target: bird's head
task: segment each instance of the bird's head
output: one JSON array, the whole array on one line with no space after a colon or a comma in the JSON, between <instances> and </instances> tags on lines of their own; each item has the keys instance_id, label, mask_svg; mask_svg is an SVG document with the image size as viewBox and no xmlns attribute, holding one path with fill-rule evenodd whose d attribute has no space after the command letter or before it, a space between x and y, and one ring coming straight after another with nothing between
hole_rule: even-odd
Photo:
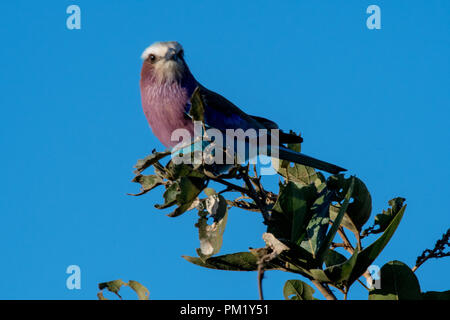
<instances>
[{"instance_id":1,"label":"bird's head","mask_svg":"<svg viewBox=\"0 0 450 320\"><path fill-rule=\"evenodd\" d=\"M143 65L142 76L152 76L160 82L171 82L180 80L187 68L187 66L184 60L184 52L182 47L177 41L171 41L167 42L157 42L146 48L142 54Z\"/></svg>"}]
</instances>

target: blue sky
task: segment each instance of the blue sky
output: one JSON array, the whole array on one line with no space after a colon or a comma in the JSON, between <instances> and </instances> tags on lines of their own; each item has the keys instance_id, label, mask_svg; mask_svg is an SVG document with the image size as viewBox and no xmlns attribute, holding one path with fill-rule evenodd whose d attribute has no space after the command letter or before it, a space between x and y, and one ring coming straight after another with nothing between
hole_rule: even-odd
<instances>
[{"instance_id":1,"label":"blue sky","mask_svg":"<svg viewBox=\"0 0 450 320\"><path fill-rule=\"evenodd\" d=\"M152 299L258 299L256 274L208 270L189 264L180 255L194 255L199 244L194 224L198 216L194 211L173 220L152 206L161 202L161 189L138 198L125 195L139 190L131 181L133 164L154 149L164 149L151 132L141 109L139 92L140 54L147 45L160 40L177 40L182 43L192 72L205 86L222 94L248 112L273 119L283 128L303 132L303 152L342 165L366 182L373 199L374 215L387 207L387 200L397 196L407 197L408 206L404 219L391 242L376 262L380 266L395 258L412 266L423 249L430 247L447 230L450 221L447 206L450 154L448 121L450 117L449 62L450 2L446 1L262 1L228 1L220 4L206 1L130 1L5 1L0 5L1 71L0 165L2 178L0 189L0 250L2 254L0 299L96 299L97 283L120 278L138 280L148 287ZM222 254L263 246L261 216L231 209ZM417 271L423 291L449 289L450 259L429 261ZM266 299L281 299L284 281L296 277L279 272L267 272L264 286ZM66 25L66 7L73 3L81 7L82 30L67 30ZM65 269L72 264L79 265L82 273L81 290L67 290ZM368 30L366 9L372 3L381 7L382 30ZM354 284L348 298L367 299L367 293L360 285ZM269 179L266 185L276 192L276 179ZM126 289L124 297L134 297Z\"/></svg>"}]
</instances>

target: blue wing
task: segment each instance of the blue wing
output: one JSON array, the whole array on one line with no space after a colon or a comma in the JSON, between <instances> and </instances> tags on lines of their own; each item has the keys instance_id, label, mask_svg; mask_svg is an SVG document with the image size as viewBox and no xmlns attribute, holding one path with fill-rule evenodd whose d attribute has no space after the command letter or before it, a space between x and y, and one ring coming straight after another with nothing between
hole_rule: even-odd
<instances>
[{"instance_id":1,"label":"blue wing","mask_svg":"<svg viewBox=\"0 0 450 320\"><path fill-rule=\"evenodd\" d=\"M241 129L245 130L252 129L273 129L278 127L274 122L263 118L253 117L247 114L225 98L218 94L199 85L199 92L203 102L204 108L204 121L206 126L218 129L223 132L227 129ZM332 173L337 173L341 171L345 171L345 169L340 167L305 155L291 150L280 145L269 146L269 152L271 156L274 156L273 152L275 147L277 149L278 157L283 160L286 160L312 167ZM284 133L280 135L281 143L285 142L290 143L287 139L294 139L292 143L302 143L301 137ZM201 151L206 146L201 142L196 143Z\"/></svg>"},{"instance_id":2,"label":"blue wing","mask_svg":"<svg viewBox=\"0 0 450 320\"><path fill-rule=\"evenodd\" d=\"M204 113L205 125L224 131L227 129L241 129L246 130L251 128L256 129L262 129L266 128L265 126L244 112L227 99L220 95L201 86L199 86L199 92L204 105Z\"/></svg>"}]
</instances>

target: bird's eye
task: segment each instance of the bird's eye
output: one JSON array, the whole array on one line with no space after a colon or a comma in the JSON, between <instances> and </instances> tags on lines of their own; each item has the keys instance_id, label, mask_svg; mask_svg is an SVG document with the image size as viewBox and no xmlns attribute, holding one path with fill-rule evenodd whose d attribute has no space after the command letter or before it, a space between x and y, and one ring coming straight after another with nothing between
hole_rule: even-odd
<instances>
[{"instance_id":1,"label":"bird's eye","mask_svg":"<svg viewBox=\"0 0 450 320\"><path fill-rule=\"evenodd\" d=\"M177 55L179 56L177 57L183 58L184 56L184 51L182 50L180 50Z\"/></svg>"},{"instance_id":2,"label":"bird's eye","mask_svg":"<svg viewBox=\"0 0 450 320\"><path fill-rule=\"evenodd\" d=\"M151 62L155 62L156 58L156 56L152 54L149 55L149 59Z\"/></svg>"}]
</instances>

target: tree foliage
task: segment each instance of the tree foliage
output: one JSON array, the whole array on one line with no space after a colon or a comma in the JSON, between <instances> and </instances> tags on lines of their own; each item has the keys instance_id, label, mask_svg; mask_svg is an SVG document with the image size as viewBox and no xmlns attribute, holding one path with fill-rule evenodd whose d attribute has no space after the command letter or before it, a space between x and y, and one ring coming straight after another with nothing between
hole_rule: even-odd
<instances>
[{"instance_id":1,"label":"tree foliage","mask_svg":"<svg viewBox=\"0 0 450 320\"><path fill-rule=\"evenodd\" d=\"M201 248L197 249L198 257L183 256L187 261L202 267L232 271L256 271L260 273L270 270L280 270L309 279L327 298L336 299L335 288L346 297L351 286L357 281L371 283L375 282L368 270L392 238L404 215L406 208L405 199L398 197L388 201L389 207L376 216L371 226L364 228L370 217L372 209L372 198L365 184L358 177L339 174L326 177L314 169L296 164L292 166L281 163L278 172L282 178L277 193L265 190L258 175L249 173L249 166L236 166L223 175L215 175L202 165L195 166L184 164L175 165L169 160L164 166L160 161L170 154L154 152L136 165L136 177L132 180L141 185L141 195L159 186L164 186L163 204L154 205L158 209L174 207L169 216L175 217L192 210L197 210L199 217L197 224ZM233 207L263 213L267 230L263 237L267 246L247 251L218 255L223 241L223 232L226 226L228 211ZM368 292L368 299L413 299L448 298L448 293L422 292L418 281L412 270L401 261L390 261L380 269L381 288L371 288ZM310 285L298 279L286 281L283 292L286 299L302 300L317 299L312 295L315 291ZM224 185L224 190L219 192L210 187L212 183ZM142 175L143 171L150 166L154 166L154 174ZM347 232L354 234L354 243L350 242ZM237 192L240 197L229 197ZM376 237L369 242L369 237Z\"/></svg>"},{"instance_id":2,"label":"tree foliage","mask_svg":"<svg viewBox=\"0 0 450 320\"><path fill-rule=\"evenodd\" d=\"M198 257L182 256L189 262L202 267L230 271L257 271L261 298L263 297L262 284L263 273L270 270L279 270L293 274L296 278L285 282L283 293L286 299L303 300L317 299L313 296L315 291L311 286L296 277L301 277L308 280L328 299L336 299L336 289L346 298L350 287L357 281L368 289L368 298L372 300L383 299L449 299L449 292L422 292L414 271L428 258L449 255L444 252L449 239L444 237L438 244L438 249L425 251L421 259L413 270L400 261L391 261L382 267L379 274L370 274L369 269L392 238L406 212L405 198L397 197L388 202L389 207L376 215L370 227L365 227L372 213L372 197L364 182L357 177L338 174L327 177L312 168L279 160L275 168L280 177L278 192L266 190L256 172L250 173L250 166L234 165L226 173L218 174L207 164L176 164L171 160L169 151L153 153L137 162L133 181L141 185L141 191L133 196L141 196L158 187L164 187L162 203L154 206L158 209L173 208L168 217L175 217L196 209L199 217L195 226L198 230L199 240ZM266 246L246 251L219 255L229 212L233 207L261 213L267 228L263 236ZM100 289L106 288L116 294L124 283L120 280L100 284ZM194 95L192 101L195 118L201 120L202 110L201 101ZM287 145L293 150L300 152L301 144ZM218 192L210 185L222 185L224 189ZM154 172L150 174L144 174L145 170L152 167ZM382 281L376 285L378 277Z\"/></svg>"}]
</instances>

